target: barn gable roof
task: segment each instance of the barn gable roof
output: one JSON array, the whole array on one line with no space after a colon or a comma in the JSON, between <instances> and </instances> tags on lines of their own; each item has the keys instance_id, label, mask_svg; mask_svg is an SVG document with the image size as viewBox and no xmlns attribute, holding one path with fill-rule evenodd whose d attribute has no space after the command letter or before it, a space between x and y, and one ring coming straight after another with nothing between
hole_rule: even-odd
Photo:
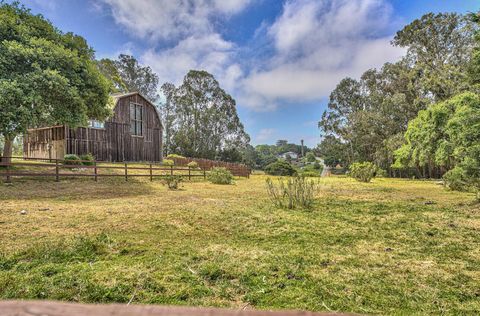
<instances>
[{"instance_id":1,"label":"barn gable roof","mask_svg":"<svg viewBox=\"0 0 480 316\"><path fill-rule=\"evenodd\" d=\"M114 99L113 109L114 108L115 108L118 102L121 98L127 97L135 95L138 95L145 99L146 101L152 105L156 112L158 117L159 123L160 121L160 125L163 129L163 124L162 122L160 113L158 108L146 97L139 92L137 91L132 91L134 92L122 93L114 93L109 95Z\"/></svg>"}]
</instances>

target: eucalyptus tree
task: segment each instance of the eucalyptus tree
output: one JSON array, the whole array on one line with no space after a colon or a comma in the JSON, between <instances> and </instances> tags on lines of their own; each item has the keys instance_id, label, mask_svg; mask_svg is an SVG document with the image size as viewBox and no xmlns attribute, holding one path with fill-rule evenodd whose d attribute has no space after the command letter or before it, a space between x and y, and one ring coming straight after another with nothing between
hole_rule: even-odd
<instances>
[{"instance_id":1,"label":"eucalyptus tree","mask_svg":"<svg viewBox=\"0 0 480 316\"><path fill-rule=\"evenodd\" d=\"M46 124L67 124L74 125L85 123L88 118L104 118L110 113L108 105L110 86L109 82L99 71L94 60L94 51L82 37L69 33L63 33L40 15L34 15L27 9L17 3L10 4L1 2L0 7L0 74L0 131L5 140L3 156L10 157L12 152L12 142L17 135L26 132L27 128L40 126Z\"/></svg>"},{"instance_id":2,"label":"eucalyptus tree","mask_svg":"<svg viewBox=\"0 0 480 316\"><path fill-rule=\"evenodd\" d=\"M162 117L164 141L164 153L167 155L171 153L170 149L172 143L173 123L174 125L176 115L174 105L172 98L176 88L172 83L165 83L161 86L161 90L165 98L165 101L159 105L161 117Z\"/></svg>"},{"instance_id":3,"label":"eucalyptus tree","mask_svg":"<svg viewBox=\"0 0 480 316\"><path fill-rule=\"evenodd\" d=\"M104 76L110 80L114 87L115 91L124 93L136 91L139 92L152 102L156 102L159 96L158 91L159 78L157 74L148 66L141 65L132 55L120 54L116 60L105 58L96 62Z\"/></svg>"},{"instance_id":4,"label":"eucalyptus tree","mask_svg":"<svg viewBox=\"0 0 480 316\"><path fill-rule=\"evenodd\" d=\"M473 46L473 32L478 28L465 17L455 14L427 14L398 31L391 44L406 48L406 55L396 63L387 63L379 70L374 69L368 70L357 80L350 78L343 79L331 94L327 109L318 125L324 136L336 137L340 143L344 144L347 162L362 161L373 161L387 170L394 161L393 150L402 144L402 137L408 126L408 122L417 116L418 112L426 108L430 104L444 100L470 88L466 75Z\"/></svg>"},{"instance_id":5,"label":"eucalyptus tree","mask_svg":"<svg viewBox=\"0 0 480 316\"><path fill-rule=\"evenodd\" d=\"M413 69L420 74L421 79L417 87L425 97L429 97L434 102L446 100L458 93L469 89L466 70L470 60L474 41L474 33L477 27L468 17L454 13L428 13L410 23L397 33L392 42L396 46L408 49L405 58Z\"/></svg>"},{"instance_id":6,"label":"eucalyptus tree","mask_svg":"<svg viewBox=\"0 0 480 316\"><path fill-rule=\"evenodd\" d=\"M185 77L181 85L173 89L171 85L164 85L167 99L172 104L173 113L171 118L170 145L170 151L187 156L214 159L227 155L231 156L233 149L242 149L249 143L250 139L238 117L235 100L221 88L214 76L205 71L190 70Z\"/></svg>"},{"instance_id":7,"label":"eucalyptus tree","mask_svg":"<svg viewBox=\"0 0 480 316\"><path fill-rule=\"evenodd\" d=\"M405 136L406 143L396 152L397 159L396 166L400 168L411 167L417 168L420 174L434 177L448 170L446 177L452 180L453 176L459 178L457 182L463 182L465 186L472 186L479 190L480 186L480 96L471 92L467 92L430 106L425 110L420 111L417 117L411 121Z\"/></svg>"},{"instance_id":8,"label":"eucalyptus tree","mask_svg":"<svg viewBox=\"0 0 480 316\"><path fill-rule=\"evenodd\" d=\"M473 49L472 56L470 62L468 71L470 82L474 85L476 90L480 92L480 32L478 27L480 26L480 10L479 12L470 14L469 17L471 21L477 25L477 29L474 35L475 45Z\"/></svg>"}]
</instances>

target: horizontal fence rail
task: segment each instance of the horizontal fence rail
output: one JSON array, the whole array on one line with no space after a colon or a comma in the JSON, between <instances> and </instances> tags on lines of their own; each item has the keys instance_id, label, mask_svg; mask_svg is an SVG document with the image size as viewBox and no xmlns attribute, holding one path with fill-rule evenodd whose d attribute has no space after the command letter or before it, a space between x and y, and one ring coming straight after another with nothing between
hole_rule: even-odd
<instances>
[{"instance_id":1,"label":"horizontal fence rail","mask_svg":"<svg viewBox=\"0 0 480 316\"><path fill-rule=\"evenodd\" d=\"M196 168L177 166L166 166L156 163L134 163L102 162L86 160L75 160L76 164L72 164L72 160L40 158L8 157L0 157L0 177L4 177L7 183L11 182L12 177L54 177L57 182L60 178L73 177L90 177L97 181L99 177L123 177L127 182L129 178L140 177L149 177L151 182L155 178L159 177L178 176L190 179L201 177L206 178L211 169L205 166ZM232 172L233 175L248 177L250 173L240 172ZM102 173L101 170L122 171L118 173ZM53 169L49 172L45 172L48 168ZM22 170L22 166L28 168L27 170ZM143 171L146 173L135 173L139 171ZM39 170L39 172L31 171L34 169ZM83 173L79 173L74 171L83 171ZM80 163L88 163L88 165L84 165ZM85 174L84 171L89 171Z\"/></svg>"},{"instance_id":2,"label":"horizontal fence rail","mask_svg":"<svg viewBox=\"0 0 480 316\"><path fill-rule=\"evenodd\" d=\"M200 168L208 170L215 167L223 167L229 170L232 174L236 176L249 177L252 171L252 169L244 164L227 162L220 161L200 158L173 157L166 157L174 161L175 165L185 166L192 162L196 162Z\"/></svg>"},{"instance_id":3,"label":"horizontal fence rail","mask_svg":"<svg viewBox=\"0 0 480 316\"><path fill-rule=\"evenodd\" d=\"M110 305L88 304L69 303L48 301L4 301L0 303L0 314L8 316L26 316L39 315L62 316L109 316L113 315L120 316L341 316L346 314L331 312L324 313L320 312L292 311L270 311L239 309L235 310L231 309L196 307L167 306L151 305L128 305L114 304ZM347 314L352 316L355 314Z\"/></svg>"}]
</instances>

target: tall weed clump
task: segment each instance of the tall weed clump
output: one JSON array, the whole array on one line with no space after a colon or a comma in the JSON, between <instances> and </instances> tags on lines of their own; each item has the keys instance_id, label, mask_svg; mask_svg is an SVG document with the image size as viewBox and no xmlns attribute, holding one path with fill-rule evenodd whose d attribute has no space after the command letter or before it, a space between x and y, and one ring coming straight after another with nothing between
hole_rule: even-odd
<instances>
[{"instance_id":1,"label":"tall weed clump","mask_svg":"<svg viewBox=\"0 0 480 316\"><path fill-rule=\"evenodd\" d=\"M313 205L315 196L318 192L320 188L319 182L313 179L308 179L302 176L296 176L286 179L279 179L276 185L269 177L266 181L268 195L275 206L279 208L295 209L296 208L311 208Z\"/></svg>"}]
</instances>

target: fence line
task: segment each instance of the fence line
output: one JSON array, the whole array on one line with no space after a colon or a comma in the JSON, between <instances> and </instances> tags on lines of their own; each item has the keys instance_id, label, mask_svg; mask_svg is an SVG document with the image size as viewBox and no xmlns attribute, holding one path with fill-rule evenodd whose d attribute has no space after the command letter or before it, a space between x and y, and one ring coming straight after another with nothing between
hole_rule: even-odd
<instances>
[{"instance_id":1,"label":"fence line","mask_svg":"<svg viewBox=\"0 0 480 316\"><path fill-rule=\"evenodd\" d=\"M124 177L127 182L129 178L136 177L149 177L151 182L156 177L178 176L190 179L197 177L203 177L205 180L209 171L205 168L195 168L172 166L164 166L157 164L149 163L145 163L149 167L143 167L137 166L142 163L100 163L96 161L78 160L75 162L82 163L82 162L89 163L92 165L65 164L65 160L61 159L35 158L11 157L0 157L0 167L4 167L4 172L0 172L0 177L5 177L5 182L9 183L13 177L20 177L24 176L31 177L55 177L55 181L59 181L61 177L92 177L96 182L101 177ZM17 167L42 168L54 168L54 172L45 173L41 172L24 171L13 169ZM68 173L60 170L70 169L86 169L94 172L84 173ZM124 170L123 173L112 174L98 173L103 169ZM15 159L19 159L35 161L39 161L38 163L32 162L8 162L2 161L2 158ZM132 173L128 171L137 171L139 170L148 172L144 174ZM158 172L162 172L160 175Z\"/></svg>"},{"instance_id":2,"label":"fence line","mask_svg":"<svg viewBox=\"0 0 480 316\"><path fill-rule=\"evenodd\" d=\"M197 163L202 169L210 169L214 167L223 167L229 170L232 174L236 176L249 177L251 173L251 168L243 164L227 162L220 161L201 158L172 157L167 158L174 161L175 165L185 166L192 161Z\"/></svg>"}]
</instances>

